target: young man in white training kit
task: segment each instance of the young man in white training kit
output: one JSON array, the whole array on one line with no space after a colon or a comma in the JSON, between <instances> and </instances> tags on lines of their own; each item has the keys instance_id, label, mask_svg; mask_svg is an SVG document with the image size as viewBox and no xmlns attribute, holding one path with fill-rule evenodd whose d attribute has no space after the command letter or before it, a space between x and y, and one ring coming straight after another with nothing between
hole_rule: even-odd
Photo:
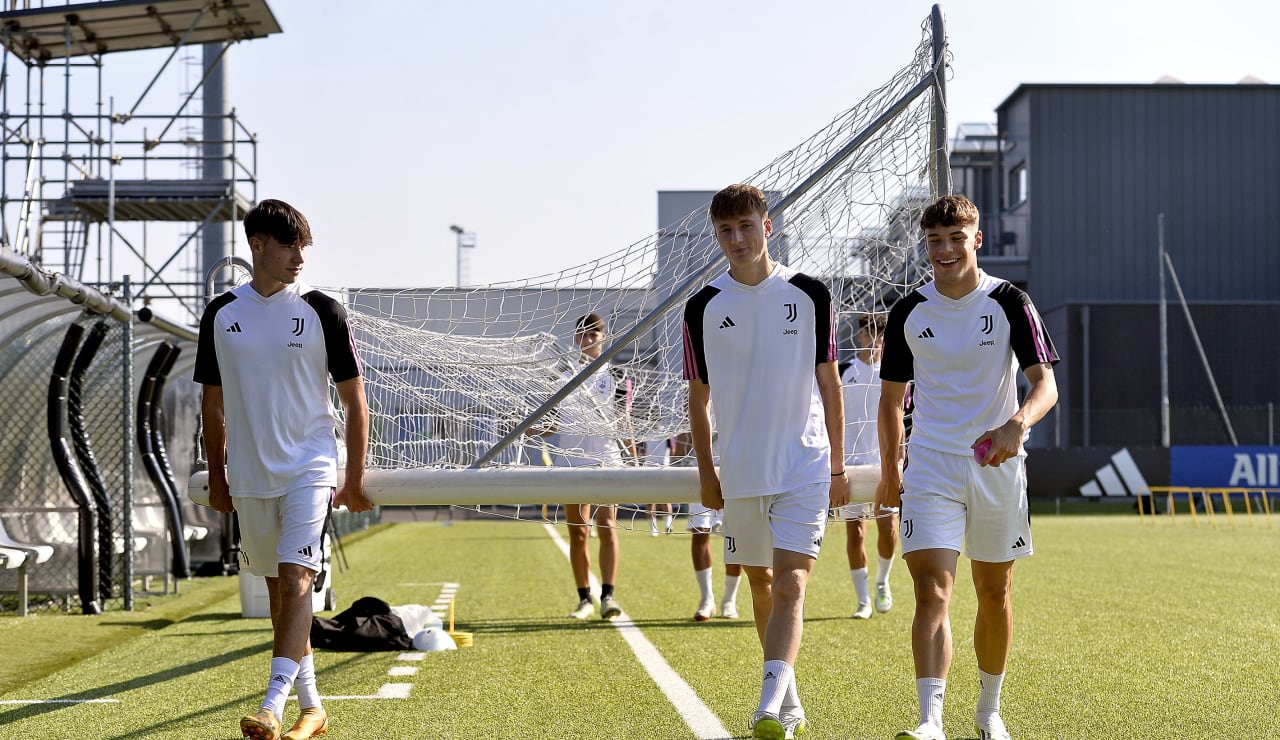
<instances>
[{"instance_id":1,"label":"young man in white training kit","mask_svg":"<svg viewBox=\"0 0 1280 740\"><path fill-rule=\"evenodd\" d=\"M1058 400L1053 368L1059 358L1028 294L978 269L976 253L982 242L977 206L962 196L942 196L924 211L921 222L934 280L899 300L891 310L886 330L881 369L882 386L878 422L882 460L895 456L903 438L903 405L908 382L914 380L912 425L907 468L883 465L876 504L901 507L902 550L914 582L916 606L912 630L912 648L920 709L919 726L896 736L921 740L944 740L942 710L952 648L948 610L961 547L969 557L978 605L973 638L981 683L975 718L981 740L1007 740L1011 737L1000 714L999 700L1012 640L1011 586L1014 560L1033 554L1026 488L1024 442L1031 428ZM1020 369L1031 385L1020 405L1017 400L1015 371Z\"/></svg>"},{"instance_id":2,"label":"young man in white training kit","mask_svg":"<svg viewBox=\"0 0 1280 740\"><path fill-rule=\"evenodd\" d=\"M855 337L858 347L853 360L842 374L843 396L846 421L845 448L845 464L851 466L881 463L876 423L880 394L880 362L883 340L884 321L882 316L865 314L859 317ZM846 522L846 552L856 599L852 619L869 619L872 615L872 597L868 580L868 562L866 550L866 522L857 518ZM893 600L889 579L894 559L897 535L897 510L880 510L875 520L878 532L877 548L878 564L876 575L875 612L886 613L893 607Z\"/></svg>"},{"instance_id":3,"label":"young man in white training kit","mask_svg":"<svg viewBox=\"0 0 1280 740\"><path fill-rule=\"evenodd\" d=\"M630 429L625 406L625 389L620 389L607 366L602 366L561 404L559 444L562 451L552 455L554 465L565 467L593 466L620 467L637 459L634 439L587 432L590 428L604 426L611 430ZM601 619L612 620L624 611L614 598L620 552L618 534L616 505L566 504L565 509L569 535L570 561L579 600L568 616L575 619L587 619L596 611L590 590L591 561L588 542L593 515L599 539L601 593L599 605ZM591 313L578 318L575 324L574 342L578 349L578 364L585 365L601 357L608 326L601 316Z\"/></svg>"},{"instance_id":4,"label":"young man in white training kit","mask_svg":"<svg viewBox=\"0 0 1280 740\"><path fill-rule=\"evenodd\" d=\"M273 631L273 650L266 694L259 710L240 719L241 735L256 740L278 740L286 699L296 689L302 714L284 738L298 740L326 733L330 722L317 690L310 639L313 577L321 568L324 528L333 504L357 512L373 509L362 487L368 439L368 414L358 357L342 305L298 281L311 235L305 216L284 202L266 199L246 213L244 225L252 255L253 279L215 299L206 307L200 326L194 381L203 385L202 417L208 465L211 508L224 513L237 512L241 536L242 571L266 577ZM346 478L337 493L336 421L328 392L331 377L345 413Z\"/></svg>"},{"instance_id":5,"label":"young man in white training kit","mask_svg":"<svg viewBox=\"0 0 1280 740\"><path fill-rule=\"evenodd\" d=\"M764 193L750 185L731 185L714 195L710 208L711 225L730 267L687 301L684 328L684 376L688 380L691 435L698 466L702 505L724 511L725 562L742 564L751 587L755 622L764 653L760 701L750 723L753 737L763 740L783 740L803 731L806 721L796 688L793 666L801 643L805 587L822 543L828 511L848 502L848 479L843 469L844 422L830 293L822 283L771 259L766 245L772 229ZM712 455L712 411L714 407L720 454L718 472Z\"/></svg>"}]
</instances>

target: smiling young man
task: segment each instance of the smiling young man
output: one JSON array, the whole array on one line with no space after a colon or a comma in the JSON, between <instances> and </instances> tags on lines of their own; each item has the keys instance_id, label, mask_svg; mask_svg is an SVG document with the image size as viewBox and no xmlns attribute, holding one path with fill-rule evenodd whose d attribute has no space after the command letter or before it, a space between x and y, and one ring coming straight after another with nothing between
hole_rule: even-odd
<instances>
[{"instance_id":1,"label":"smiling young man","mask_svg":"<svg viewBox=\"0 0 1280 740\"><path fill-rule=\"evenodd\" d=\"M267 692L258 711L241 718L241 734L254 740L278 740L283 709L291 690L296 687L302 714L284 738L296 740L326 733L329 721L317 691L309 636L312 618L312 581L321 567L323 530L332 504L360 512L373 508L362 487L368 439L368 414L358 358L342 305L298 281L312 234L304 216L285 202L267 199L246 213L244 227L252 255L253 279L215 299L207 307L201 320L194 379L203 386L202 417L209 473L210 504L216 511L238 514L243 571L266 577L274 638ZM337 466L336 422L328 391L331 377L344 410L347 459L345 481L335 497Z\"/></svg>"},{"instance_id":2,"label":"smiling young man","mask_svg":"<svg viewBox=\"0 0 1280 740\"><path fill-rule=\"evenodd\" d=\"M1029 295L1005 281L992 277L978 267L976 254L982 243L977 206L961 195L941 196L923 212L920 223L935 278L896 303L889 314L882 358L878 428L881 459L894 459L904 436L903 412L907 383L914 380L912 422L907 469L883 465L876 496L879 506L900 506L902 550L914 582L916 605L911 637L921 718L917 727L897 736L922 740L943 740L942 707L953 649L948 612L960 550L968 554L978 605L973 636L981 685L975 718L981 740L1006 740L1010 737L999 711L999 699L1012 640L1011 584L1014 560L1032 555L1023 445L1031 427L1056 404L1057 390L1052 367L1059 359ZM1019 404L1015 380L1016 369L1021 369L1031 387Z\"/></svg>"},{"instance_id":3,"label":"smiling young man","mask_svg":"<svg viewBox=\"0 0 1280 740\"><path fill-rule=\"evenodd\" d=\"M848 479L843 469L844 421L830 293L821 282L773 260L767 250L772 227L763 193L751 185L725 187L713 197L709 213L715 236L730 266L689 300L684 314L684 375L688 382L692 444L697 461L702 505L724 511L725 562L743 565L751 589L755 622L764 655L760 702L750 721L753 738L783 740L801 732L807 722L796 689L794 665L802 637L804 596L808 578L821 547L828 509L848 503ZM720 466L717 472L712 447L712 408L719 442Z\"/></svg>"}]
</instances>

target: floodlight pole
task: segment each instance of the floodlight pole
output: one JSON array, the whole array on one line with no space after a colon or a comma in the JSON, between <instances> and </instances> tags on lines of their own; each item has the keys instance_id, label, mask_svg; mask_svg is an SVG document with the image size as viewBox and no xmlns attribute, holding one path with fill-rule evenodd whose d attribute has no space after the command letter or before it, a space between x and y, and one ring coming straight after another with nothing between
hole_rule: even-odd
<instances>
[{"instance_id":1,"label":"floodlight pole","mask_svg":"<svg viewBox=\"0 0 1280 740\"><path fill-rule=\"evenodd\" d=\"M456 237L456 279L455 286L460 288L463 284L463 249L475 248L475 233L467 232L461 226L454 224L449 227L451 231L455 233Z\"/></svg>"}]
</instances>

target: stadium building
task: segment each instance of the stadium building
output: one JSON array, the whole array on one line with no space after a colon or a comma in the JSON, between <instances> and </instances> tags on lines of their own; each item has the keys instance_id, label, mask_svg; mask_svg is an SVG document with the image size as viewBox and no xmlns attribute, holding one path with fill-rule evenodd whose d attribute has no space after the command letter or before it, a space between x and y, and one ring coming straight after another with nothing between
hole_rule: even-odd
<instances>
[{"instance_id":1,"label":"stadium building","mask_svg":"<svg viewBox=\"0 0 1280 740\"><path fill-rule=\"evenodd\" d=\"M1029 289L1064 359L1057 372L1061 397L1057 409L1042 423L1034 442L1045 447L1083 448L1275 445L1275 379L1280 373L1280 359L1272 349L1280 338L1280 242L1280 141L1280 87L1248 78L1239 84L1023 84L998 105L996 126L959 126L951 155L956 190L972 197L983 211L985 241L979 259L983 268ZM1162 425L1160 248L1168 255L1165 271L1168 423Z\"/></svg>"}]
</instances>

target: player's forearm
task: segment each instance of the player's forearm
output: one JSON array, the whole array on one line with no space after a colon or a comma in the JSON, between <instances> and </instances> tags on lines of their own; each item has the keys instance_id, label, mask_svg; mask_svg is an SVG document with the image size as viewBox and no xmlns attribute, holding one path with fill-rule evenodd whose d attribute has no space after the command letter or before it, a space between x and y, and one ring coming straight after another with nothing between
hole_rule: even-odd
<instances>
[{"instance_id":1,"label":"player's forearm","mask_svg":"<svg viewBox=\"0 0 1280 740\"><path fill-rule=\"evenodd\" d=\"M202 432L205 448L205 454L210 474L225 475L226 453L226 436L224 410L220 397L206 389L202 398L201 412Z\"/></svg>"},{"instance_id":2,"label":"player's forearm","mask_svg":"<svg viewBox=\"0 0 1280 740\"><path fill-rule=\"evenodd\" d=\"M836 473L844 470L845 432L845 416L842 385L836 363L829 362L818 365L815 372L819 393L824 407L824 418L830 449L831 472Z\"/></svg>"},{"instance_id":3,"label":"player's forearm","mask_svg":"<svg viewBox=\"0 0 1280 740\"><path fill-rule=\"evenodd\" d=\"M1057 404L1058 394L1055 377L1051 369L1043 369L1032 382L1030 389L1016 413L1010 418L1009 422L1019 425L1024 433L1043 418Z\"/></svg>"},{"instance_id":4,"label":"player's forearm","mask_svg":"<svg viewBox=\"0 0 1280 740\"><path fill-rule=\"evenodd\" d=\"M699 472L701 477L707 473L714 473L714 461L712 447L712 433L710 417L705 408L700 410L691 405L690 410L690 440Z\"/></svg>"},{"instance_id":5,"label":"player's forearm","mask_svg":"<svg viewBox=\"0 0 1280 740\"><path fill-rule=\"evenodd\" d=\"M824 415L826 430L830 447L830 456L832 472L837 473L844 470L845 446L845 425L842 393L837 392L833 394L824 392L821 394L824 406Z\"/></svg>"},{"instance_id":6,"label":"player's forearm","mask_svg":"<svg viewBox=\"0 0 1280 740\"><path fill-rule=\"evenodd\" d=\"M344 417L344 437L346 449L346 480L363 481L368 449L368 432L369 426L368 407L361 378L356 378L339 385L339 397L343 405Z\"/></svg>"},{"instance_id":7,"label":"player's forearm","mask_svg":"<svg viewBox=\"0 0 1280 740\"><path fill-rule=\"evenodd\" d=\"M877 432L881 463L881 476L900 477L900 470L896 462L900 457L900 452L905 434L905 427L903 422L904 410L902 399L882 393L877 412Z\"/></svg>"},{"instance_id":8,"label":"player's forearm","mask_svg":"<svg viewBox=\"0 0 1280 740\"><path fill-rule=\"evenodd\" d=\"M351 480L355 479L363 480L368 449L368 420L367 407L363 407L356 413L352 414L350 409L347 412L345 428L346 456L346 479Z\"/></svg>"}]
</instances>

